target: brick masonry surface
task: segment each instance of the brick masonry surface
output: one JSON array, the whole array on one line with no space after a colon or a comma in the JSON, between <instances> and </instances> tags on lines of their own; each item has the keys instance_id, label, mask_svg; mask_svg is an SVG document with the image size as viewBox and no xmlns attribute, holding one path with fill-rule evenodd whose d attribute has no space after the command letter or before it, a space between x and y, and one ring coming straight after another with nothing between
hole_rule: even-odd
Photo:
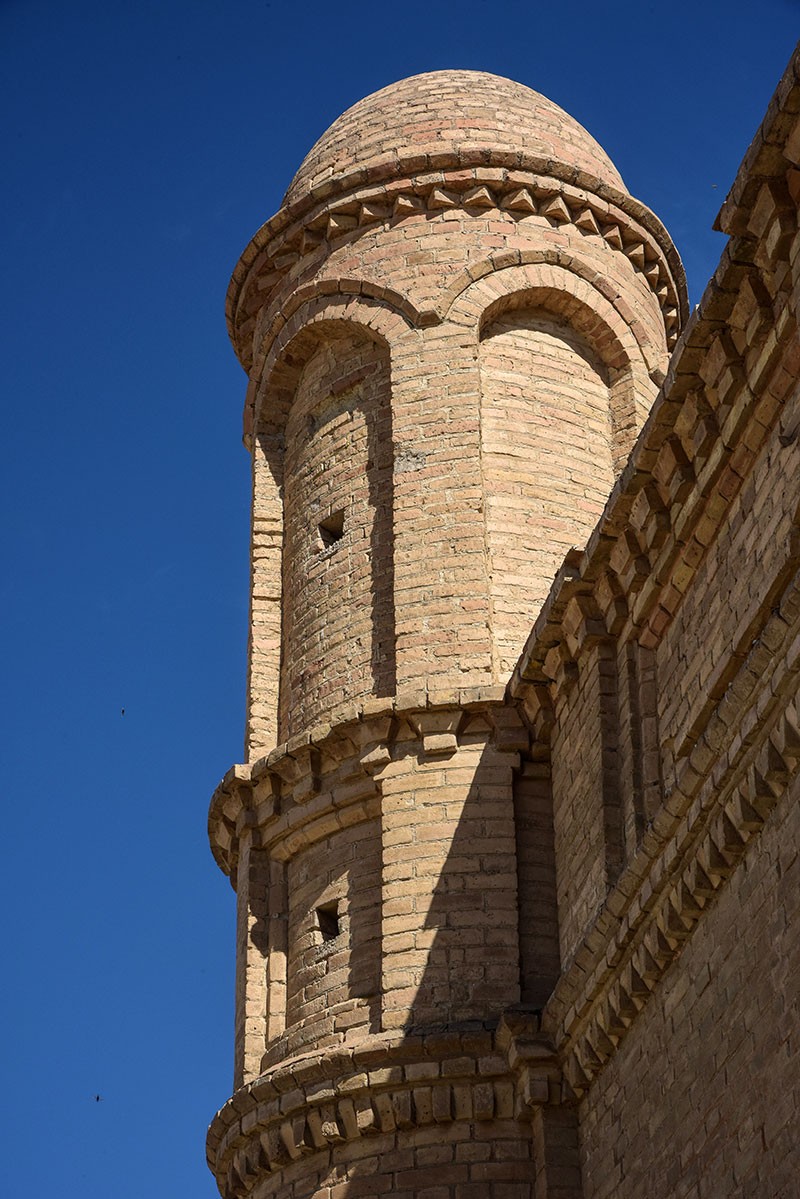
<instances>
[{"instance_id":1,"label":"brick masonry surface","mask_svg":"<svg viewBox=\"0 0 800 1199\"><path fill-rule=\"evenodd\" d=\"M417 1199L607 1199L611 1196L786 1199L797 1193L797 908L800 633L800 233L800 57L788 67L718 219L729 242L698 310L689 316L680 259L658 219L630 195L602 149L565 112L523 86L478 72L436 72L397 83L352 107L309 151L276 214L256 234L236 267L228 296L229 331L249 378L244 437L253 459L252 581L246 761L228 772L211 799L211 848L238 893L234 1092L209 1127L207 1155L224 1199L337 1199L388 1194Z\"/></svg>"},{"instance_id":2,"label":"brick masonry surface","mask_svg":"<svg viewBox=\"0 0 800 1199\"><path fill-rule=\"evenodd\" d=\"M747 1196L760 1199L797 1193L796 1115L800 1101L800 1075L797 1066L800 930L800 831L797 783L784 796L762 836L750 845L745 859L725 889L582 1105L581 1116L585 1194L592 1197L650 1195L654 1199L686 1197Z\"/></svg>"}]
</instances>

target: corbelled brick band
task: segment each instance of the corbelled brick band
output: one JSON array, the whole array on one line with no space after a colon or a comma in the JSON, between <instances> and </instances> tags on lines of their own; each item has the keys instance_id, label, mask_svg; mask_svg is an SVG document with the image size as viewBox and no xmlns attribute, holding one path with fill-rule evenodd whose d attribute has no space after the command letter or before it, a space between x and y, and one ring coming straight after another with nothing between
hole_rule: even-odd
<instances>
[{"instance_id":1,"label":"corbelled brick band","mask_svg":"<svg viewBox=\"0 0 800 1199\"><path fill-rule=\"evenodd\" d=\"M217 787L208 819L212 851L238 892L235 1091L209 1129L208 1156L224 1199L340 1199L387 1194L416 1199L670 1199L675 1195L792 1195L800 1165L789 1122L800 1098L789 1011L797 993L795 910L800 758L800 339L800 65L792 63L720 217L730 241L698 312L688 320L681 264L663 226L626 191L608 157L573 119L526 87L477 72L438 72L397 83L349 109L308 153L278 212L255 236L234 273L227 309L232 340L249 376L244 438L253 456L253 558L247 756ZM748 1074L770 1099L745 1112Z\"/></svg>"}]
</instances>

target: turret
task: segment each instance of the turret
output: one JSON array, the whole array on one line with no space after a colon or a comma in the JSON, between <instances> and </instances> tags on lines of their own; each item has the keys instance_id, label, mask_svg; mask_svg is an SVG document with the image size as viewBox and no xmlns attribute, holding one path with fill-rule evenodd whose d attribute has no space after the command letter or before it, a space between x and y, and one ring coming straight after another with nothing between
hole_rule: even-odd
<instances>
[{"instance_id":1,"label":"turret","mask_svg":"<svg viewBox=\"0 0 800 1199\"><path fill-rule=\"evenodd\" d=\"M209 1156L225 1196L418 1194L435 1185L482 1184L481 1195L534 1176L534 1145L524 1095L532 1080L517 1046L520 1015L544 1004L560 969L549 793L534 734L505 696L505 685L555 574L571 547L586 543L649 410L687 305L679 258L659 220L631 196L597 142L556 105L519 84L478 72L448 71L418 76L384 89L349 109L308 152L278 211L255 236L234 272L227 305L231 338L249 377L244 437L253 457L253 547L247 762L226 776L211 805L213 852L236 886L239 908L235 1096L211 1126ZM372 1189L355 1189L367 1154ZM453 1153L425 1158L425 1146L445 1144Z\"/></svg>"}]
</instances>

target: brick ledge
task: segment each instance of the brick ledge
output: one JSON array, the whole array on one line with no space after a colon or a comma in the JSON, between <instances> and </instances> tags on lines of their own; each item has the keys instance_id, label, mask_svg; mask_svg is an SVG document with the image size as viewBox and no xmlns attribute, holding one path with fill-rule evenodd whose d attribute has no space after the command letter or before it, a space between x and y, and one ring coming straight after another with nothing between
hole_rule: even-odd
<instances>
[{"instance_id":1,"label":"brick ledge","mask_svg":"<svg viewBox=\"0 0 800 1199\"><path fill-rule=\"evenodd\" d=\"M244 1198L258 1179L331 1146L370 1135L456 1121L527 1120L535 1107L562 1102L561 1072L551 1046L540 1033L537 1015L516 1009L505 1015L496 1030L478 1026L467 1031L420 1035L376 1034L353 1046L306 1053L286 1061L237 1091L211 1122L207 1142L208 1163L223 1193Z\"/></svg>"}]
</instances>

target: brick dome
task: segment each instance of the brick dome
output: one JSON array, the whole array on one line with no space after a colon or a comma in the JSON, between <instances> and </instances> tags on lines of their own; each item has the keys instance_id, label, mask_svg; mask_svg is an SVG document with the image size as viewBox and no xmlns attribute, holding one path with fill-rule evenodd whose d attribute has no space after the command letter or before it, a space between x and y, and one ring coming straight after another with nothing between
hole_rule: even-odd
<instances>
[{"instance_id":1,"label":"brick dome","mask_svg":"<svg viewBox=\"0 0 800 1199\"><path fill-rule=\"evenodd\" d=\"M621 192L627 189L609 157L581 125L556 104L522 84L483 71L444 70L417 75L390 85L357 102L332 124L307 154L284 196L284 204L295 202L331 178L394 173L392 168L413 163L415 169L434 169L461 160L467 165L490 162L511 166L530 164L532 159L555 162L585 173Z\"/></svg>"}]
</instances>

